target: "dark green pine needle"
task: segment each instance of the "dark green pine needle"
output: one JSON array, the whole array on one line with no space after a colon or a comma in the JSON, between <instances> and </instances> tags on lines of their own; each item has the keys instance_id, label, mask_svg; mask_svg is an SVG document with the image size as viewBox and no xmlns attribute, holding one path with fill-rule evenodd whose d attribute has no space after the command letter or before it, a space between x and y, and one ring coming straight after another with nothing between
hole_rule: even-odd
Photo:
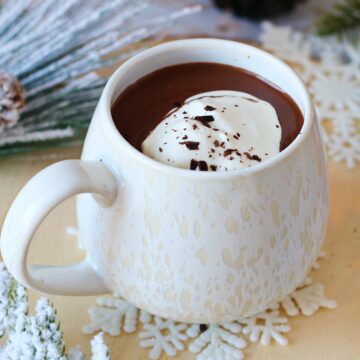
<instances>
[{"instance_id":1,"label":"dark green pine needle","mask_svg":"<svg viewBox=\"0 0 360 360\"><path fill-rule=\"evenodd\" d=\"M345 2L336 4L331 12L328 13L321 16L316 25L316 33L321 36L337 35L340 36L348 35L352 36L358 32L360 28L360 0L346 0Z\"/></svg>"}]
</instances>

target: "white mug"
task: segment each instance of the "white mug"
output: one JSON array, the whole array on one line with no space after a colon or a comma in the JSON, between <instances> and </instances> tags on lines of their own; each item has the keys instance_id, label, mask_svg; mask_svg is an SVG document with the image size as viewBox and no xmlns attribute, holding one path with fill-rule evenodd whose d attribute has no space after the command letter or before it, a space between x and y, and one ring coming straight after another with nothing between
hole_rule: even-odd
<instances>
[{"instance_id":1,"label":"white mug","mask_svg":"<svg viewBox=\"0 0 360 360\"><path fill-rule=\"evenodd\" d=\"M50 166L32 178L17 196L6 218L1 236L1 250L5 264L16 279L26 286L48 293L70 295L85 295L116 292L138 307L160 316L180 321L202 323L217 323L241 318L263 310L293 291L304 279L316 258L324 237L328 209L327 180L323 145L310 97L303 83L287 65L266 52L250 46L230 41L213 39L190 39L171 42L154 47L139 54L120 66L107 83L94 114L84 145L81 160L66 160ZM243 68L263 77L288 93L298 105L304 117L304 123L299 135L287 148L272 158L253 167L230 172L198 172L168 166L152 160L131 146L119 133L111 117L111 106L122 91L144 75L169 65L200 61L227 64ZM27 255L32 236L46 215L57 205L69 197L77 194L77 214L82 244L88 253L86 261L70 266L44 266L27 264Z\"/></svg>"}]
</instances>

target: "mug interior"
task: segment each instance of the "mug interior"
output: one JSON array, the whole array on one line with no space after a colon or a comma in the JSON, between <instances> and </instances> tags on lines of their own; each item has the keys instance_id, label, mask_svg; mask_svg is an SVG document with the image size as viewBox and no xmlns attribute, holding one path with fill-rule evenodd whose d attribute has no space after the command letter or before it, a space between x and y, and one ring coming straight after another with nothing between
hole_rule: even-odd
<instances>
[{"instance_id":1,"label":"mug interior","mask_svg":"<svg viewBox=\"0 0 360 360\"><path fill-rule=\"evenodd\" d=\"M114 129L115 125L111 115L111 107L118 97L127 87L146 75L167 66L193 62L210 62L229 65L245 69L256 74L289 95L297 104L303 116L304 121L300 133L288 147L267 161L250 168L241 169L226 173L250 172L260 168L270 166L272 162L279 158L286 156L296 148L303 140L310 128L313 120L312 106L309 94L304 84L292 69L286 64L263 50L244 44L228 40L214 39L191 39L173 41L153 47L140 53L121 65L111 78L105 88L103 96L107 113ZM157 163L159 167L164 167L190 172L186 169L174 168L151 159L132 147L132 145L126 142L138 155ZM117 131L124 142L120 132Z\"/></svg>"}]
</instances>

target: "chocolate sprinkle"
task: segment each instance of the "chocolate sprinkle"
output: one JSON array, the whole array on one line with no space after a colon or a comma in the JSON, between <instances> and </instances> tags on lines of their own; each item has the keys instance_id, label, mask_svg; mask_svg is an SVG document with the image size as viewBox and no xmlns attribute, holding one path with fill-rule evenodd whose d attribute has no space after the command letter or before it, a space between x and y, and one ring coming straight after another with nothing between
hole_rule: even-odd
<instances>
[{"instance_id":1,"label":"chocolate sprinkle","mask_svg":"<svg viewBox=\"0 0 360 360\"><path fill-rule=\"evenodd\" d=\"M193 130L199 129L197 128L199 127L195 124L192 125Z\"/></svg>"},{"instance_id":2,"label":"chocolate sprinkle","mask_svg":"<svg viewBox=\"0 0 360 360\"><path fill-rule=\"evenodd\" d=\"M249 101L252 102L256 103L259 101L251 98L243 97L244 99Z\"/></svg>"},{"instance_id":3,"label":"chocolate sprinkle","mask_svg":"<svg viewBox=\"0 0 360 360\"><path fill-rule=\"evenodd\" d=\"M244 152L244 155L250 160L254 160L260 162L262 161L260 157L257 155L252 155L247 152Z\"/></svg>"},{"instance_id":4,"label":"chocolate sprinkle","mask_svg":"<svg viewBox=\"0 0 360 360\"><path fill-rule=\"evenodd\" d=\"M200 144L199 142L191 141L183 141L185 142L181 142L178 144L184 145L190 150L198 150L199 148L199 144Z\"/></svg>"},{"instance_id":5,"label":"chocolate sprinkle","mask_svg":"<svg viewBox=\"0 0 360 360\"><path fill-rule=\"evenodd\" d=\"M226 157L231 154L233 153L231 152L236 152L236 149L226 149L224 152L224 157Z\"/></svg>"},{"instance_id":6,"label":"chocolate sprinkle","mask_svg":"<svg viewBox=\"0 0 360 360\"><path fill-rule=\"evenodd\" d=\"M219 147L220 145L219 141L217 140L216 140L213 142L215 147Z\"/></svg>"},{"instance_id":7,"label":"chocolate sprinkle","mask_svg":"<svg viewBox=\"0 0 360 360\"><path fill-rule=\"evenodd\" d=\"M201 333L205 332L208 328L208 325L204 324L200 324L199 327L199 329Z\"/></svg>"},{"instance_id":8,"label":"chocolate sprinkle","mask_svg":"<svg viewBox=\"0 0 360 360\"><path fill-rule=\"evenodd\" d=\"M159 151L162 152L163 152L163 150L160 146L159 148Z\"/></svg>"},{"instance_id":9,"label":"chocolate sprinkle","mask_svg":"<svg viewBox=\"0 0 360 360\"><path fill-rule=\"evenodd\" d=\"M184 140L188 139L188 137L189 136L185 135L181 138Z\"/></svg>"},{"instance_id":10,"label":"chocolate sprinkle","mask_svg":"<svg viewBox=\"0 0 360 360\"><path fill-rule=\"evenodd\" d=\"M196 116L195 115L194 120L196 120L200 122L205 126L210 128L209 122L213 122L214 121L214 117L210 115L205 115L203 116Z\"/></svg>"},{"instance_id":11,"label":"chocolate sprinkle","mask_svg":"<svg viewBox=\"0 0 360 360\"><path fill-rule=\"evenodd\" d=\"M206 161L201 160L200 162L199 160L199 167L200 171L208 171L208 166Z\"/></svg>"},{"instance_id":12,"label":"chocolate sprinkle","mask_svg":"<svg viewBox=\"0 0 360 360\"><path fill-rule=\"evenodd\" d=\"M197 160L191 159L190 166L190 170L196 170L196 169L198 166L199 162Z\"/></svg>"},{"instance_id":13,"label":"chocolate sprinkle","mask_svg":"<svg viewBox=\"0 0 360 360\"><path fill-rule=\"evenodd\" d=\"M210 168L212 171L216 171L217 170L217 166L215 165L210 165ZM200 326L201 326L201 325L200 324Z\"/></svg>"},{"instance_id":14,"label":"chocolate sprinkle","mask_svg":"<svg viewBox=\"0 0 360 360\"><path fill-rule=\"evenodd\" d=\"M194 159L191 159L190 166L190 170L196 170L198 167L200 171L208 171L208 167L207 162L202 160L198 161Z\"/></svg>"},{"instance_id":15,"label":"chocolate sprinkle","mask_svg":"<svg viewBox=\"0 0 360 360\"><path fill-rule=\"evenodd\" d=\"M212 111L216 110L216 108L209 105L206 105L204 108L205 111Z\"/></svg>"}]
</instances>

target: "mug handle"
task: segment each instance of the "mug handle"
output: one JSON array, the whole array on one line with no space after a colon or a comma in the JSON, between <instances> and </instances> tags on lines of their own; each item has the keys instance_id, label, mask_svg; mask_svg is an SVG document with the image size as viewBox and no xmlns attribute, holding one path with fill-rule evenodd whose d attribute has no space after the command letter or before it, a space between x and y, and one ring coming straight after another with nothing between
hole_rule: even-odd
<instances>
[{"instance_id":1,"label":"mug handle","mask_svg":"<svg viewBox=\"0 0 360 360\"><path fill-rule=\"evenodd\" d=\"M50 211L63 201L74 195L84 193L93 193L96 201L103 207L110 207L116 198L117 188L117 183L114 177L106 167L101 162L78 160L65 160L49 166L33 177L24 187L17 196L6 217L1 234L1 250L4 262L8 269L19 282L28 287L47 293L58 295L92 295L105 293L109 291L101 278L92 267L88 258L77 264L65 266L39 265L28 265L27 260L28 251L32 238L38 227Z\"/></svg>"}]
</instances>

